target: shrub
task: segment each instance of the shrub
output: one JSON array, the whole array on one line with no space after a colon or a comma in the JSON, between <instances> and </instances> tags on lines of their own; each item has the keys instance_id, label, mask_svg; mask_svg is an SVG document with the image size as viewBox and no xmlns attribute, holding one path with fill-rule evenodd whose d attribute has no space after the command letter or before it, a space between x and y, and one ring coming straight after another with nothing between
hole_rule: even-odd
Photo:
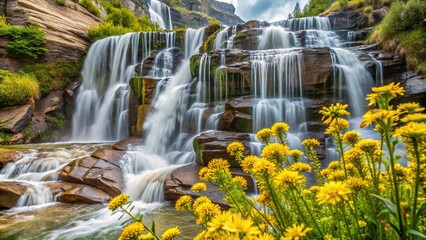
<instances>
[{"instance_id":1,"label":"shrub","mask_svg":"<svg viewBox=\"0 0 426 240\"><path fill-rule=\"evenodd\" d=\"M18 73L16 74L9 73L5 71L2 71L0 79L0 107L5 107L10 106L21 105L26 104L30 102L34 102L39 96L39 86L35 78L27 74Z\"/></svg>"},{"instance_id":2,"label":"shrub","mask_svg":"<svg viewBox=\"0 0 426 240\"><path fill-rule=\"evenodd\" d=\"M371 13L373 11L373 7L371 6L366 6L368 7L363 8L363 12L366 14Z\"/></svg>"},{"instance_id":3,"label":"shrub","mask_svg":"<svg viewBox=\"0 0 426 240\"><path fill-rule=\"evenodd\" d=\"M56 0L56 4L60 5L61 6L65 6L65 1L67 0Z\"/></svg>"},{"instance_id":4,"label":"shrub","mask_svg":"<svg viewBox=\"0 0 426 240\"><path fill-rule=\"evenodd\" d=\"M44 47L47 42L44 36L44 32L37 27L33 26L24 27L18 26L11 26L7 23L5 18L3 16L0 20L0 36L5 36L9 38L10 42L6 46L6 51L9 56L14 58L29 57L37 59L42 55L48 51Z\"/></svg>"},{"instance_id":5,"label":"shrub","mask_svg":"<svg viewBox=\"0 0 426 240\"><path fill-rule=\"evenodd\" d=\"M93 42L97 41L97 40L105 38L105 37L122 35L126 33L133 32L132 29L126 28L122 26L117 26L112 23L112 22L104 22L96 27L89 29L88 36L89 40Z\"/></svg>"},{"instance_id":6,"label":"shrub","mask_svg":"<svg viewBox=\"0 0 426 240\"><path fill-rule=\"evenodd\" d=\"M41 95L44 96L55 90L60 90L64 89L70 84L72 80L79 76L81 69L81 62L70 62L63 60L56 63L46 64L33 64L24 66L22 72L32 76L36 79L39 84Z\"/></svg>"},{"instance_id":7,"label":"shrub","mask_svg":"<svg viewBox=\"0 0 426 240\"><path fill-rule=\"evenodd\" d=\"M83 7L89 12L95 16L99 18L101 15L101 13L99 9L95 3L94 4L93 0L80 0L79 3L82 7Z\"/></svg>"}]
</instances>

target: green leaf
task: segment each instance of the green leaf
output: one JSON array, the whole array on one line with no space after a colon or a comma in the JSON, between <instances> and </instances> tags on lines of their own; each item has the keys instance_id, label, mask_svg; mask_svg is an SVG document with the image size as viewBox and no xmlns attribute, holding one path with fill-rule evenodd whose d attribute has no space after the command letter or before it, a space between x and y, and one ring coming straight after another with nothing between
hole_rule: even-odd
<instances>
[{"instance_id":1,"label":"green leaf","mask_svg":"<svg viewBox=\"0 0 426 240\"><path fill-rule=\"evenodd\" d=\"M419 216L423 215L426 210L426 200L424 201L420 204L419 210L418 208L416 215L417 213L417 216Z\"/></svg>"},{"instance_id":2,"label":"green leaf","mask_svg":"<svg viewBox=\"0 0 426 240\"><path fill-rule=\"evenodd\" d=\"M420 237L426 239L426 235L425 235L422 233L418 231L413 229L409 229L408 232L409 234Z\"/></svg>"},{"instance_id":3,"label":"green leaf","mask_svg":"<svg viewBox=\"0 0 426 240\"><path fill-rule=\"evenodd\" d=\"M374 194L369 194L372 196L377 198L382 201L385 205L396 218L397 216L397 209L395 205L396 204L394 204L389 200L378 195Z\"/></svg>"},{"instance_id":4,"label":"green leaf","mask_svg":"<svg viewBox=\"0 0 426 240\"><path fill-rule=\"evenodd\" d=\"M155 222L153 221L152 223L151 230L155 235Z\"/></svg>"}]
</instances>

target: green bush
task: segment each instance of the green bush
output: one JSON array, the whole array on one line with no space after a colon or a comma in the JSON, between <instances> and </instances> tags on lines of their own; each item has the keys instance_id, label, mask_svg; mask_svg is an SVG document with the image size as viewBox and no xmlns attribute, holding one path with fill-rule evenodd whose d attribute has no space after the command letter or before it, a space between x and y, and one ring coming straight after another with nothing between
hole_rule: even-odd
<instances>
[{"instance_id":1,"label":"green bush","mask_svg":"<svg viewBox=\"0 0 426 240\"><path fill-rule=\"evenodd\" d=\"M70 62L63 60L56 63L46 64L33 64L24 66L22 72L29 75L33 76L37 81L39 83L41 95L44 96L55 90L61 90L66 88L70 84L72 80L79 76L81 69L81 62Z\"/></svg>"},{"instance_id":2,"label":"green bush","mask_svg":"<svg viewBox=\"0 0 426 240\"><path fill-rule=\"evenodd\" d=\"M93 42L97 41L97 40L105 38L111 36L115 36L122 35L129 32L132 32L132 29L126 28L122 26L116 26L111 22L105 22L94 28L89 29L88 38Z\"/></svg>"},{"instance_id":3,"label":"green bush","mask_svg":"<svg viewBox=\"0 0 426 240\"><path fill-rule=\"evenodd\" d=\"M10 26L7 22L6 24L6 20L3 16L0 20L0 36L9 37L10 41L6 46L6 51L9 56L14 58L29 57L37 59L42 55L48 51L45 47L47 42L44 36L44 32L37 27L33 26L24 27L18 26Z\"/></svg>"},{"instance_id":4,"label":"green bush","mask_svg":"<svg viewBox=\"0 0 426 240\"><path fill-rule=\"evenodd\" d=\"M79 3L82 7L83 7L89 12L95 16L99 18L101 15L101 13L99 9L95 3L91 0L80 0Z\"/></svg>"},{"instance_id":5,"label":"green bush","mask_svg":"<svg viewBox=\"0 0 426 240\"><path fill-rule=\"evenodd\" d=\"M39 94L39 86L35 78L27 74L18 73L16 74L9 73L5 71L2 71L0 79L0 107L5 107L9 106L22 105L30 102L34 102L38 98Z\"/></svg>"},{"instance_id":6,"label":"green bush","mask_svg":"<svg viewBox=\"0 0 426 240\"><path fill-rule=\"evenodd\" d=\"M60 5L61 6L65 6L65 1L67 0L56 0L56 4Z\"/></svg>"}]
</instances>

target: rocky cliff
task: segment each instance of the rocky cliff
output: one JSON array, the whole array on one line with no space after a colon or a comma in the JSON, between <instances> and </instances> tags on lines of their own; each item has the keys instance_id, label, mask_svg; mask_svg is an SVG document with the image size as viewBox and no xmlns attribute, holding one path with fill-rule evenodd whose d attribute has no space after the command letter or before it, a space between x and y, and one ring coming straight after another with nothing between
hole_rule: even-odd
<instances>
[{"instance_id":1,"label":"rocky cliff","mask_svg":"<svg viewBox=\"0 0 426 240\"><path fill-rule=\"evenodd\" d=\"M66 0L64 6L56 4L55 1L45 0L0 0L0 13L6 16L8 22L12 25L18 25L25 26L32 25L40 27L45 33L45 36L48 42L47 47L48 51L42 60L50 62L60 59L75 60L81 59L83 53L89 44L87 37L87 33L89 28L97 25L101 20L92 15L79 5L70 0Z\"/></svg>"}]
</instances>

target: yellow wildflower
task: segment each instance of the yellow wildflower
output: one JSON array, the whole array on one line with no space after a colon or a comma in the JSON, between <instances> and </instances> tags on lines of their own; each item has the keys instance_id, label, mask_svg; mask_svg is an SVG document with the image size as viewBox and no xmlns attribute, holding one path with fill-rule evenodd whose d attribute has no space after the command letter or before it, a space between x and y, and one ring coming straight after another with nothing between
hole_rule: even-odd
<instances>
[{"instance_id":1,"label":"yellow wildflower","mask_svg":"<svg viewBox=\"0 0 426 240\"><path fill-rule=\"evenodd\" d=\"M422 113L416 113L412 114L409 114L402 118L401 121L402 122L406 123L407 122L426 122L426 114Z\"/></svg>"},{"instance_id":2,"label":"yellow wildflower","mask_svg":"<svg viewBox=\"0 0 426 240\"><path fill-rule=\"evenodd\" d=\"M236 176L234 177L233 177L232 181L240 186L244 189L247 189L247 183L246 179L241 176Z\"/></svg>"},{"instance_id":3,"label":"yellow wildflower","mask_svg":"<svg viewBox=\"0 0 426 240\"><path fill-rule=\"evenodd\" d=\"M153 237L152 233L148 232L148 233L141 235L136 239L141 240L152 240L154 239L154 235Z\"/></svg>"},{"instance_id":4,"label":"yellow wildflower","mask_svg":"<svg viewBox=\"0 0 426 240\"><path fill-rule=\"evenodd\" d=\"M272 130L268 128L264 128L264 129L259 130L256 135L257 138L262 142L268 144L270 141L271 136L273 136L273 132Z\"/></svg>"},{"instance_id":5,"label":"yellow wildflower","mask_svg":"<svg viewBox=\"0 0 426 240\"><path fill-rule=\"evenodd\" d=\"M303 223L299 225L293 224L293 226L287 228L285 234L284 232L284 237L281 237L280 240L298 240L301 238L306 236L308 232L313 230L313 228L305 227L305 225Z\"/></svg>"},{"instance_id":6,"label":"yellow wildflower","mask_svg":"<svg viewBox=\"0 0 426 240\"><path fill-rule=\"evenodd\" d=\"M293 149L289 151L288 155L293 158L294 162L298 162L303 154L303 152L297 149Z\"/></svg>"},{"instance_id":7,"label":"yellow wildflower","mask_svg":"<svg viewBox=\"0 0 426 240\"><path fill-rule=\"evenodd\" d=\"M272 125L274 126L271 127L271 131L272 130L274 134L278 136L279 134L284 133L289 131L289 125L287 123L283 122L278 122Z\"/></svg>"},{"instance_id":8,"label":"yellow wildflower","mask_svg":"<svg viewBox=\"0 0 426 240\"><path fill-rule=\"evenodd\" d=\"M349 177L345 182L350 188L356 191L366 188L369 186L369 182L358 177Z\"/></svg>"},{"instance_id":9,"label":"yellow wildflower","mask_svg":"<svg viewBox=\"0 0 426 240\"><path fill-rule=\"evenodd\" d=\"M273 240L275 239L274 236L268 233L262 233L264 234L260 235L258 239L261 240Z\"/></svg>"},{"instance_id":10,"label":"yellow wildflower","mask_svg":"<svg viewBox=\"0 0 426 240\"><path fill-rule=\"evenodd\" d=\"M410 138L417 138L426 136L426 124L424 123L411 122L409 123L396 129L394 135L395 137L400 136Z\"/></svg>"},{"instance_id":11,"label":"yellow wildflower","mask_svg":"<svg viewBox=\"0 0 426 240\"><path fill-rule=\"evenodd\" d=\"M364 227L368 224L363 220L359 220L358 223L358 224L360 227Z\"/></svg>"},{"instance_id":12,"label":"yellow wildflower","mask_svg":"<svg viewBox=\"0 0 426 240\"><path fill-rule=\"evenodd\" d=\"M324 236L324 240L334 240L333 236L331 234L327 234Z\"/></svg>"},{"instance_id":13,"label":"yellow wildflower","mask_svg":"<svg viewBox=\"0 0 426 240\"><path fill-rule=\"evenodd\" d=\"M255 163L256 162L260 160L260 158L256 156L251 155L244 158L240 165L241 165L242 170L246 173L251 173L251 171Z\"/></svg>"},{"instance_id":14,"label":"yellow wildflower","mask_svg":"<svg viewBox=\"0 0 426 240\"><path fill-rule=\"evenodd\" d=\"M337 161L333 161L331 162L330 162L327 168L328 169L332 170L336 170L340 167L340 163Z\"/></svg>"},{"instance_id":15,"label":"yellow wildflower","mask_svg":"<svg viewBox=\"0 0 426 240\"><path fill-rule=\"evenodd\" d=\"M358 163L360 162L362 157L361 152L359 148L352 148L345 152L344 151L344 156L347 161L350 162L354 163Z\"/></svg>"},{"instance_id":16,"label":"yellow wildflower","mask_svg":"<svg viewBox=\"0 0 426 240\"><path fill-rule=\"evenodd\" d=\"M162 240L172 240L176 238L177 236L181 234L181 233L178 227L173 227L175 228L170 228L165 231L162 235Z\"/></svg>"},{"instance_id":17,"label":"yellow wildflower","mask_svg":"<svg viewBox=\"0 0 426 240\"><path fill-rule=\"evenodd\" d=\"M358 142L361 136L362 135L358 132L354 130L346 132L343 136L343 141L348 144L353 146L354 145Z\"/></svg>"},{"instance_id":18,"label":"yellow wildflower","mask_svg":"<svg viewBox=\"0 0 426 240\"><path fill-rule=\"evenodd\" d=\"M332 104L328 107L323 106L322 110L319 111L319 113L323 115L322 119L323 123L327 125L329 124L337 118L341 116L348 116L351 114L345 109L349 106L347 104L343 104L337 103L336 104Z\"/></svg>"},{"instance_id":19,"label":"yellow wildflower","mask_svg":"<svg viewBox=\"0 0 426 240\"><path fill-rule=\"evenodd\" d=\"M335 133L340 133L341 131L346 129L349 128L349 123L346 119L340 118L336 118L335 120L330 123L329 127L326 129L325 134L330 135L334 134Z\"/></svg>"},{"instance_id":20,"label":"yellow wildflower","mask_svg":"<svg viewBox=\"0 0 426 240\"><path fill-rule=\"evenodd\" d=\"M231 156L235 156L238 152L244 152L244 145L242 143L238 142L234 142L230 143L227 147L227 151Z\"/></svg>"},{"instance_id":21,"label":"yellow wildflower","mask_svg":"<svg viewBox=\"0 0 426 240\"><path fill-rule=\"evenodd\" d=\"M347 195L351 193L350 189L345 183L341 182L337 182L331 181L333 182L326 183L319 191L316 196L319 203L322 204L328 204L335 205L340 202L349 200Z\"/></svg>"},{"instance_id":22,"label":"yellow wildflower","mask_svg":"<svg viewBox=\"0 0 426 240\"><path fill-rule=\"evenodd\" d=\"M389 124L395 122L399 119L398 115L398 111L393 110L373 109L372 109L368 111L363 115L364 120L361 122L360 127L363 128L368 126L372 124L373 123L382 122L386 124Z\"/></svg>"},{"instance_id":23,"label":"yellow wildflower","mask_svg":"<svg viewBox=\"0 0 426 240\"><path fill-rule=\"evenodd\" d=\"M205 183L200 183L202 182L194 184L191 188L192 191L197 192L206 191L207 189L207 187Z\"/></svg>"},{"instance_id":24,"label":"yellow wildflower","mask_svg":"<svg viewBox=\"0 0 426 240\"><path fill-rule=\"evenodd\" d=\"M272 162L266 159L263 158L258 161L255 162L253 166L252 173L256 174L257 173L265 173L271 175L272 175L275 173L276 169L276 165Z\"/></svg>"},{"instance_id":25,"label":"yellow wildflower","mask_svg":"<svg viewBox=\"0 0 426 240\"><path fill-rule=\"evenodd\" d=\"M229 161L219 158L215 159L212 159L208 164L209 171L210 170L214 170L212 171L220 170L229 171L229 168L230 166L228 162Z\"/></svg>"},{"instance_id":26,"label":"yellow wildflower","mask_svg":"<svg viewBox=\"0 0 426 240\"><path fill-rule=\"evenodd\" d=\"M141 223L139 222L135 222L127 226L123 229L121 234L118 239L121 240L127 240L138 239L138 236L142 234L145 229L144 225Z\"/></svg>"},{"instance_id":27,"label":"yellow wildflower","mask_svg":"<svg viewBox=\"0 0 426 240\"><path fill-rule=\"evenodd\" d=\"M181 211L185 210L190 207L192 200L191 196L187 195L183 195L185 196L181 196L176 202L175 207L177 211Z\"/></svg>"},{"instance_id":28,"label":"yellow wildflower","mask_svg":"<svg viewBox=\"0 0 426 240\"><path fill-rule=\"evenodd\" d=\"M330 169L324 169L320 171L320 173L321 175L326 177L327 176L332 172Z\"/></svg>"},{"instance_id":29,"label":"yellow wildflower","mask_svg":"<svg viewBox=\"0 0 426 240\"><path fill-rule=\"evenodd\" d=\"M289 185L292 186L299 184L303 182L305 178L300 174L296 171L290 171L286 169L285 169L278 173L278 174L275 179L275 183L277 186L285 188L289 186Z\"/></svg>"},{"instance_id":30,"label":"yellow wildflower","mask_svg":"<svg viewBox=\"0 0 426 240\"><path fill-rule=\"evenodd\" d=\"M404 113L410 113L408 114L414 113L421 112L425 110L425 108L420 106L420 104L415 102L409 102L411 103L407 103L399 104L397 108L398 111Z\"/></svg>"},{"instance_id":31,"label":"yellow wildflower","mask_svg":"<svg viewBox=\"0 0 426 240\"><path fill-rule=\"evenodd\" d=\"M331 181L335 181L342 180L345 178L345 174L344 170L338 170L334 171L327 175L327 180Z\"/></svg>"},{"instance_id":32,"label":"yellow wildflower","mask_svg":"<svg viewBox=\"0 0 426 240\"><path fill-rule=\"evenodd\" d=\"M232 233L238 233L236 234L243 233L247 238L251 239L250 238L261 233L258 227L252 225L254 225L253 221L249 218L245 219L242 217L240 213L237 214L234 214L226 220L224 224L223 225L222 229Z\"/></svg>"},{"instance_id":33,"label":"yellow wildflower","mask_svg":"<svg viewBox=\"0 0 426 240\"><path fill-rule=\"evenodd\" d=\"M199 225L205 224L206 223L212 218L217 215L221 213L221 211L219 205L209 202L203 202L205 203L201 203L195 210L197 217L196 223Z\"/></svg>"},{"instance_id":34,"label":"yellow wildflower","mask_svg":"<svg viewBox=\"0 0 426 240\"><path fill-rule=\"evenodd\" d=\"M380 141L375 140L371 139L361 139L355 146L364 152L368 154L372 154L373 153L377 150L380 150Z\"/></svg>"},{"instance_id":35,"label":"yellow wildflower","mask_svg":"<svg viewBox=\"0 0 426 240\"><path fill-rule=\"evenodd\" d=\"M270 196L268 192L261 192L257 198L256 200L257 202L266 206L270 206L271 205L271 201Z\"/></svg>"},{"instance_id":36,"label":"yellow wildflower","mask_svg":"<svg viewBox=\"0 0 426 240\"><path fill-rule=\"evenodd\" d=\"M288 169L292 171L303 172L311 172L312 169L310 165L309 164L300 162L297 162L288 167Z\"/></svg>"},{"instance_id":37,"label":"yellow wildflower","mask_svg":"<svg viewBox=\"0 0 426 240\"><path fill-rule=\"evenodd\" d=\"M403 87L400 87L400 83L394 84L393 82L389 84L384 86L378 87L373 87L372 90L373 93L367 95L366 101L367 99L369 102L368 106L376 105L374 104L378 103L379 99L384 96L388 96L394 98L398 96L398 95L403 96L405 91Z\"/></svg>"},{"instance_id":38,"label":"yellow wildflower","mask_svg":"<svg viewBox=\"0 0 426 240\"><path fill-rule=\"evenodd\" d=\"M121 206L125 205L128 201L130 197L129 195L125 194L120 194L111 200L108 206L108 209L112 211L114 211L120 207Z\"/></svg>"},{"instance_id":39,"label":"yellow wildflower","mask_svg":"<svg viewBox=\"0 0 426 240\"><path fill-rule=\"evenodd\" d=\"M263 158L269 159L273 159L277 160L289 154L289 150L288 147L279 143L273 143L264 147L261 154Z\"/></svg>"},{"instance_id":40,"label":"yellow wildflower","mask_svg":"<svg viewBox=\"0 0 426 240\"><path fill-rule=\"evenodd\" d=\"M207 231L203 230L203 231L196 235L193 240L208 240L209 238L207 235Z\"/></svg>"},{"instance_id":41,"label":"yellow wildflower","mask_svg":"<svg viewBox=\"0 0 426 240\"><path fill-rule=\"evenodd\" d=\"M310 191L316 193L314 192L318 192L321 188L320 186L314 186L316 185L312 186L309 188Z\"/></svg>"},{"instance_id":42,"label":"yellow wildflower","mask_svg":"<svg viewBox=\"0 0 426 240\"><path fill-rule=\"evenodd\" d=\"M206 167L202 167L204 168L201 168L199 172L199 176L200 180L205 181L209 181L210 173L209 169Z\"/></svg>"},{"instance_id":43,"label":"yellow wildflower","mask_svg":"<svg viewBox=\"0 0 426 240\"><path fill-rule=\"evenodd\" d=\"M394 166L396 177L397 175L397 180L405 180L409 177L410 173L410 170L407 168L406 168L399 164L395 164Z\"/></svg>"},{"instance_id":44,"label":"yellow wildflower","mask_svg":"<svg viewBox=\"0 0 426 240\"><path fill-rule=\"evenodd\" d=\"M320 144L320 143L317 139L313 138L309 138L311 139L306 139L302 141L302 145L306 147L308 147L319 146Z\"/></svg>"},{"instance_id":45,"label":"yellow wildflower","mask_svg":"<svg viewBox=\"0 0 426 240\"><path fill-rule=\"evenodd\" d=\"M193 205L193 209L195 209L200 205L203 203L208 202L212 203L211 202L211 201L208 197L204 196L201 196L197 198L194 201L192 207Z\"/></svg>"},{"instance_id":46,"label":"yellow wildflower","mask_svg":"<svg viewBox=\"0 0 426 240\"><path fill-rule=\"evenodd\" d=\"M221 229L223 225L231 216L232 215L231 212L227 211L223 211L222 213L215 216L208 222L208 231L210 232L214 232L219 229Z\"/></svg>"}]
</instances>

